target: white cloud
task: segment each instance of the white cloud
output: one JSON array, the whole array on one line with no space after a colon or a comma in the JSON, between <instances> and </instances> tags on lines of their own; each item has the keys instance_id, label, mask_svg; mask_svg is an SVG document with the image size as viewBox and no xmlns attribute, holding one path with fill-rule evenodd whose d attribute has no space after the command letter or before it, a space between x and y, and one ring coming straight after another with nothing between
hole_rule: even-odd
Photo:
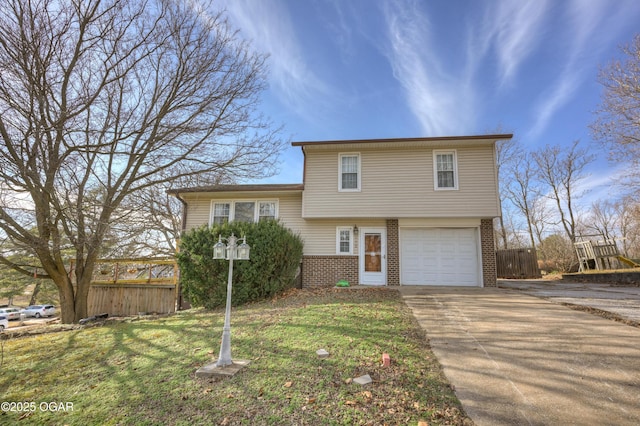
<instances>
[{"instance_id":1,"label":"white cloud","mask_svg":"<svg viewBox=\"0 0 640 426\"><path fill-rule=\"evenodd\" d=\"M624 187L615 184L628 174L627 166L621 165L613 167L599 165L595 165L589 169L590 174L584 177L576 188L576 194L582 194L580 201L582 206L589 207L594 201L603 200L615 200L624 194Z\"/></svg>"},{"instance_id":2,"label":"white cloud","mask_svg":"<svg viewBox=\"0 0 640 426\"><path fill-rule=\"evenodd\" d=\"M250 41L257 51L269 54L269 82L273 93L292 110L302 115L312 114L311 108L315 101L324 97L330 97L331 88L317 76L305 61L305 56L302 48L298 43L298 38L293 26L289 11L280 1L274 0L248 1L235 0L218 2L227 10L227 14L233 26L240 29L242 36Z\"/></svg>"},{"instance_id":3,"label":"white cloud","mask_svg":"<svg viewBox=\"0 0 640 426\"><path fill-rule=\"evenodd\" d=\"M470 62L478 62L478 58L486 55L491 51L495 51L499 68L501 85L512 81L523 62L533 53L540 41L549 1L545 0L529 0L527 1L502 1L489 3L492 7L486 8L483 23L477 34L472 34L471 47L469 53L472 57Z\"/></svg>"},{"instance_id":4,"label":"white cloud","mask_svg":"<svg viewBox=\"0 0 640 426\"><path fill-rule=\"evenodd\" d=\"M499 86L514 81L519 68L534 52L541 40L549 2L545 0L531 0L524 2L490 2L480 26L476 27L470 26L464 61L466 66L459 75L450 64L441 62L446 58L438 53L438 40L431 40L429 30L431 26L428 18L413 1L387 2L384 9L390 44L387 54L395 76L405 89L410 107L427 133L441 134L466 132L473 128L478 112L477 95L480 85L478 71L489 56L494 54L498 69Z\"/></svg>"},{"instance_id":5,"label":"white cloud","mask_svg":"<svg viewBox=\"0 0 640 426\"><path fill-rule=\"evenodd\" d=\"M429 34L430 22L414 1L402 2L389 2L385 4L384 13L387 26L388 47L384 52L390 63L395 77L403 87L410 108L420 123L423 130L427 135L457 134L466 132L474 118L474 95L440 60L436 51L435 42L430 41Z\"/></svg>"},{"instance_id":6,"label":"white cloud","mask_svg":"<svg viewBox=\"0 0 640 426\"><path fill-rule=\"evenodd\" d=\"M534 112L535 120L533 125L527 133L526 139L537 139L547 127L556 112L569 101L584 79L582 75L576 70L574 66L568 65L552 87L550 91L543 91L542 100L537 103Z\"/></svg>"},{"instance_id":7,"label":"white cloud","mask_svg":"<svg viewBox=\"0 0 640 426\"><path fill-rule=\"evenodd\" d=\"M595 78L597 64L592 62L606 49L610 47L612 41L623 28L637 17L637 13L629 13L630 9L623 7L617 7L612 10L612 5L610 1L600 0L590 0L588 4L581 0L574 0L566 3L565 15L562 20L566 25L566 37L570 40L566 48L565 62L559 66L563 69L549 91L543 92L534 109L535 122L528 133L528 137L534 139L544 132L553 116L565 105L569 102L585 80L591 78ZM626 4L620 2L617 6L622 6ZM635 5L633 10L637 10L637 3Z\"/></svg>"}]
</instances>

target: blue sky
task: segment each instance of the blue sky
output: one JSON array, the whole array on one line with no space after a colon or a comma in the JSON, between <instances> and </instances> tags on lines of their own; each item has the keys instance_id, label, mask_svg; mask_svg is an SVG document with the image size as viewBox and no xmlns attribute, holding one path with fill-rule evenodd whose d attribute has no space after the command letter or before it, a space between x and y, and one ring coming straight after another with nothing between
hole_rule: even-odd
<instances>
[{"instance_id":1,"label":"blue sky","mask_svg":"<svg viewBox=\"0 0 640 426\"><path fill-rule=\"evenodd\" d=\"M226 8L230 21L257 51L269 54L269 88L264 94L261 110L276 123L284 125L284 135L294 141L434 136L513 132L519 143L533 149L549 144L567 145L578 139L585 143L592 142L588 126L600 101L601 86L597 82L598 69L620 55L619 46L629 43L640 30L640 2L636 0L495 0L489 1L427 0L226 0L215 4ZM261 182L278 183L302 182L302 156L298 147L283 152L280 174ZM606 161L604 150L593 147L600 159L590 168L591 176L586 184L595 194L606 191L607 177L615 171Z\"/></svg>"}]
</instances>

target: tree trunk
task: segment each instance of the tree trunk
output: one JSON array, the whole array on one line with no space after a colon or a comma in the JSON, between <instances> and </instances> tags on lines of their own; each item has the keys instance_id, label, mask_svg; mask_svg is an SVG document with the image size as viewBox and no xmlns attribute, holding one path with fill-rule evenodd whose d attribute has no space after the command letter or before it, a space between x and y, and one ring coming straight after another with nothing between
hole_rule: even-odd
<instances>
[{"instance_id":1,"label":"tree trunk","mask_svg":"<svg viewBox=\"0 0 640 426\"><path fill-rule=\"evenodd\" d=\"M527 218L527 222L529 235L531 243L531 245L534 250L536 249L536 245L534 235L533 229L530 217L528 214Z\"/></svg>"},{"instance_id":2,"label":"tree trunk","mask_svg":"<svg viewBox=\"0 0 640 426\"><path fill-rule=\"evenodd\" d=\"M68 275L63 275L54 280L57 286L60 300L61 316L61 323L66 324L76 323L82 319L88 317L88 295L90 286L91 275L78 277L75 287Z\"/></svg>"},{"instance_id":3,"label":"tree trunk","mask_svg":"<svg viewBox=\"0 0 640 426\"><path fill-rule=\"evenodd\" d=\"M503 242L503 247L505 250L508 249L508 240L506 230L502 216L500 216L499 219L502 236Z\"/></svg>"},{"instance_id":4,"label":"tree trunk","mask_svg":"<svg viewBox=\"0 0 640 426\"><path fill-rule=\"evenodd\" d=\"M70 324L76 322L75 294L72 283L68 276L62 276L60 280L63 282L58 282L58 280L54 280L58 288L61 312L61 322L64 324Z\"/></svg>"},{"instance_id":5,"label":"tree trunk","mask_svg":"<svg viewBox=\"0 0 640 426\"><path fill-rule=\"evenodd\" d=\"M90 287L91 275L85 275L78 280L74 305L74 309L75 315L74 322L77 322L84 318L88 318L88 295Z\"/></svg>"},{"instance_id":6,"label":"tree trunk","mask_svg":"<svg viewBox=\"0 0 640 426\"><path fill-rule=\"evenodd\" d=\"M30 300L29 305L35 305L36 303L37 296L40 290L41 285L41 281L39 280L37 280L33 291Z\"/></svg>"}]
</instances>

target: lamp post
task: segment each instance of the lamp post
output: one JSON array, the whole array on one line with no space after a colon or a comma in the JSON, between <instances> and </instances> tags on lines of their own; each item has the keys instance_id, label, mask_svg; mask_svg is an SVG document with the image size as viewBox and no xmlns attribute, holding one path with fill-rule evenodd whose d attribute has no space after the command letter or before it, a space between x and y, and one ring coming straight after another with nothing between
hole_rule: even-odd
<instances>
[{"instance_id":1,"label":"lamp post","mask_svg":"<svg viewBox=\"0 0 640 426\"><path fill-rule=\"evenodd\" d=\"M215 366L218 367L224 367L233 364L231 356L231 328L230 323L231 301L232 288L233 266L234 259L245 260L249 259L250 246L246 242L246 237L242 237L242 243L237 246L238 238L232 233L231 237L226 238L227 244L223 243L220 235L219 240L213 247L213 259L224 259L229 260L229 269L227 287L227 292L225 316L222 339L219 356Z\"/></svg>"}]
</instances>

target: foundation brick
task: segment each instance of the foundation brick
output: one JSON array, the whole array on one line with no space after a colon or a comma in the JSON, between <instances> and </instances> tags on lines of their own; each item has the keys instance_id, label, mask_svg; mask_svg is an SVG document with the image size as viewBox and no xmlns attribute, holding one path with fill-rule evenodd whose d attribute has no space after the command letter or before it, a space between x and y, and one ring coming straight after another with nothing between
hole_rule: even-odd
<instances>
[{"instance_id":1,"label":"foundation brick","mask_svg":"<svg viewBox=\"0 0 640 426\"><path fill-rule=\"evenodd\" d=\"M302 263L302 284L303 288L321 287L333 287L340 280L347 280L351 286L359 284L359 273L358 256L303 256Z\"/></svg>"}]
</instances>

